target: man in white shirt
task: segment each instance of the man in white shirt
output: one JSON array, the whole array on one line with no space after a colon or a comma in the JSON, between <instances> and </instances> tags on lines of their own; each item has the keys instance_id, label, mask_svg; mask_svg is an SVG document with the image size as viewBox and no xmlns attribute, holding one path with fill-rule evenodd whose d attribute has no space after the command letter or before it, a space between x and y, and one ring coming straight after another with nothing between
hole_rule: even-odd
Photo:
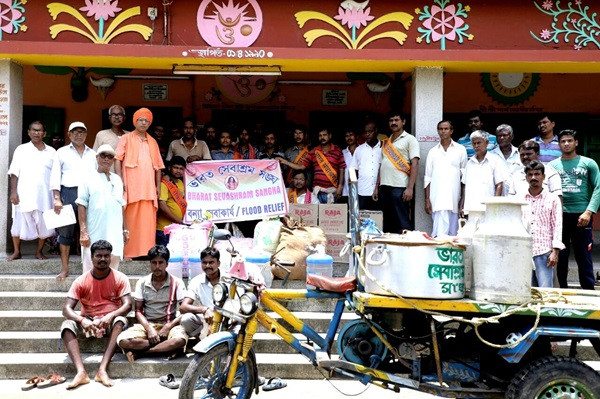
<instances>
[{"instance_id":1,"label":"man in white shirt","mask_svg":"<svg viewBox=\"0 0 600 399\"><path fill-rule=\"evenodd\" d=\"M96 153L85 144L87 129L83 122L72 122L69 127L68 135L71 143L57 150L54 159L50 180L50 188L53 192L55 213L60 213L63 207L72 206L77 221L77 206L75 202L78 195L78 187L88 174L97 173ZM55 277L60 281L68 277L68 267L70 247L75 241L76 223L58 228L61 260L62 266L61 273Z\"/></svg>"},{"instance_id":2,"label":"man in white shirt","mask_svg":"<svg viewBox=\"0 0 600 399\"><path fill-rule=\"evenodd\" d=\"M307 189L307 174L305 170L294 170L293 173L292 186L288 190L288 195L289 203L306 204L319 204L318 197L311 192L311 191Z\"/></svg>"},{"instance_id":3,"label":"man in white shirt","mask_svg":"<svg viewBox=\"0 0 600 399\"><path fill-rule=\"evenodd\" d=\"M203 273L193 278L189 283L188 290L185 292L183 301L180 307L180 312L182 313L181 324L189 337L199 337L202 331L212 323L213 313L213 309L212 288L220 281L220 252L215 248L210 247L203 250L200 255L202 264Z\"/></svg>"},{"instance_id":4,"label":"man in white shirt","mask_svg":"<svg viewBox=\"0 0 600 399\"><path fill-rule=\"evenodd\" d=\"M346 129L345 136L345 140L347 148L343 149L342 152L346 166L344 173L344 179L343 183L342 196L335 202L342 203L348 203L349 187L349 178L348 174L349 172L349 167L352 163L355 151L358 147L357 136L355 132L350 129Z\"/></svg>"},{"instance_id":5,"label":"man in white shirt","mask_svg":"<svg viewBox=\"0 0 600 399\"><path fill-rule=\"evenodd\" d=\"M179 139L174 140L170 143L166 159L168 162L174 156L180 156L185 159L187 163L203 160L211 160L211 155L207 144L202 140L198 140L196 137L196 126L195 121L191 118L186 118L183 123L183 136Z\"/></svg>"},{"instance_id":6,"label":"man in white shirt","mask_svg":"<svg viewBox=\"0 0 600 399\"><path fill-rule=\"evenodd\" d=\"M461 180L467 161L467 153L465 147L458 144L451 137L454 130L451 120L441 120L436 127L441 142L430 150L427 157L424 180L425 194L425 213L432 215L433 223L432 236L446 235L455 236L458 230L458 218L463 205L464 187Z\"/></svg>"},{"instance_id":7,"label":"man in white shirt","mask_svg":"<svg viewBox=\"0 0 600 399\"><path fill-rule=\"evenodd\" d=\"M116 150L120 137L129 132L123 129L122 125L125 119L125 111L123 107L119 105L113 105L108 109L109 120L111 124L111 128L99 131L96 136L92 149L96 152L100 146L106 143ZM111 172L114 172L114 168L111 168Z\"/></svg>"},{"instance_id":8,"label":"man in white shirt","mask_svg":"<svg viewBox=\"0 0 600 399\"><path fill-rule=\"evenodd\" d=\"M357 185L358 193L359 209L376 210L380 210L377 202L373 199L373 195L377 181L377 177L381 162L381 142L378 138L376 124L370 121L366 123L364 130L365 138L365 143L359 145L354 153L353 160L349 166L357 170L358 178Z\"/></svg>"},{"instance_id":9,"label":"man in white shirt","mask_svg":"<svg viewBox=\"0 0 600 399\"><path fill-rule=\"evenodd\" d=\"M462 182L465 186L464 214L470 211L485 211L486 207L483 203L487 198L495 196L502 196L503 182L507 179L506 172L506 167L503 162L498 156L488 153L486 148L488 144L488 133L483 131L475 131L470 135L473 148L475 153L467 162Z\"/></svg>"},{"instance_id":10,"label":"man in white shirt","mask_svg":"<svg viewBox=\"0 0 600 399\"><path fill-rule=\"evenodd\" d=\"M544 179L542 184L544 189L545 190L558 196L562 202L562 181L557 171L551 166L548 163L545 167ZM540 146L535 140L526 140L518 146L521 163L525 166L529 165L532 161L539 161L540 153ZM522 199L524 198L529 189L529 184L526 179L526 174L523 167L513 173L511 177L511 182L509 191L509 195L515 195Z\"/></svg>"},{"instance_id":11,"label":"man in white shirt","mask_svg":"<svg viewBox=\"0 0 600 399\"><path fill-rule=\"evenodd\" d=\"M508 172L511 176L517 170L523 169L522 162L521 164L518 148L511 144L514 136L512 126L505 124L500 124L496 130L496 135L498 146L489 152L497 155L504 160L508 170ZM506 195L507 191L503 194Z\"/></svg>"},{"instance_id":12,"label":"man in white shirt","mask_svg":"<svg viewBox=\"0 0 600 399\"><path fill-rule=\"evenodd\" d=\"M46 132L44 125L39 121L35 121L29 124L28 133L31 141L18 146L15 150L8 172L10 179L10 200L15 210L11 232L14 249L13 254L6 260L10 261L21 258L20 244L22 240L31 240L38 239L38 244L35 256L38 259L46 259L42 252L45 239L54 235L54 229L47 229L43 217L43 212L52 208L52 196L50 192L50 174L54 157L56 150L42 142Z\"/></svg>"}]
</instances>

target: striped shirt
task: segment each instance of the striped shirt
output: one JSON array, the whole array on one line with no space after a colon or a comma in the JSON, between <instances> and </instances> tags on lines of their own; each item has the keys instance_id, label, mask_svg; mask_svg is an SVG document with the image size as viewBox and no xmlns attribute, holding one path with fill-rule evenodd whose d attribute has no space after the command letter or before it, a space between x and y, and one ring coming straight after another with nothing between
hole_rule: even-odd
<instances>
[{"instance_id":1,"label":"striped shirt","mask_svg":"<svg viewBox=\"0 0 600 399\"><path fill-rule=\"evenodd\" d=\"M135 291L133 295L135 301L139 301L143 302L143 309L144 315L149 322L158 323L162 324L173 321L176 317L177 306L179 302L183 300L185 287L182 280L169 274L167 275L167 279L159 290L155 289L152 283L152 273L138 280Z\"/></svg>"},{"instance_id":2,"label":"striped shirt","mask_svg":"<svg viewBox=\"0 0 600 399\"><path fill-rule=\"evenodd\" d=\"M310 151L304 162L304 166L308 168L313 168L314 172L313 183L313 187L319 186L317 187L327 188L337 186L337 181L336 185L332 184L323 171L317 161L315 151L319 151L323 152L322 146L319 146ZM333 144L330 144L330 150L324 155L335 171L339 173L339 169L346 167L341 149L337 146Z\"/></svg>"},{"instance_id":3,"label":"striped shirt","mask_svg":"<svg viewBox=\"0 0 600 399\"><path fill-rule=\"evenodd\" d=\"M557 158L560 158L562 154L559 145L558 135L554 135L554 137L549 143L545 143L540 136L535 137L532 140L538 143L540 147L539 161L545 164Z\"/></svg>"},{"instance_id":4,"label":"striped shirt","mask_svg":"<svg viewBox=\"0 0 600 399\"><path fill-rule=\"evenodd\" d=\"M523 210L523 221L530 231L532 238L532 255L536 256L544 254L550 251L554 248L561 249L565 248L562 242L562 206L558 196L544 189L539 195L533 196L528 191L524 198L528 204Z\"/></svg>"}]
</instances>

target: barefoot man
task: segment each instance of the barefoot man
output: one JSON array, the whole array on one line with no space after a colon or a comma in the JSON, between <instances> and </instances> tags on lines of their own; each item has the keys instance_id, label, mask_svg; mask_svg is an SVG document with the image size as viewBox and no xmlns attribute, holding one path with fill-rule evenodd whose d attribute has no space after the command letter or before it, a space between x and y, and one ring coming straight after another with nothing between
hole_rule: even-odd
<instances>
[{"instance_id":1,"label":"barefoot man","mask_svg":"<svg viewBox=\"0 0 600 399\"><path fill-rule=\"evenodd\" d=\"M109 267L111 259L112 247L110 243L104 240L100 240L92 244L91 249L93 268L76 279L69 290L63 312L66 319L61 325L61 336L69 355L75 366L77 373L72 382L66 389L73 389L90 382L81 357L78 338L109 336L109 341L95 377L95 381L109 387L114 385L107 372L108 365L117 348L117 337L122 331L127 322L126 315L131 309L131 288L128 278L122 273ZM73 311L79 301L82 309L79 314Z\"/></svg>"},{"instance_id":2,"label":"barefoot man","mask_svg":"<svg viewBox=\"0 0 600 399\"><path fill-rule=\"evenodd\" d=\"M46 132L43 124L39 121L35 121L29 124L28 132L31 142L17 146L8 173L10 177L10 200L15 209L11 233L14 249L13 254L7 259L10 261L21 258L21 240L30 240L39 239L36 253L36 259L46 259L42 252L43 246L46 238L51 237L54 233L54 229L47 229L42 216L43 212L52 208L52 194L50 190L50 175L56 150L42 142Z\"/></svg>"},{"instance_id":3,"label":"barefoot man","mask_svg":"<svg viewBox=\"0 0 600 399\"><path fill-rule=\"evenodd\" d=\"M170 254L166 246L156 245L148 251L151 273L138 280L134 294L135 304L135 314L137 323L119 335L117 339L118 344L126 353L128 359L131 363L141 354L155 355L160 354L168 354L172 358L185 347L188 338L180 322L181 316L177 316L177 307L183 299L185 286L182 280L169 274L166 270Z\"/></svg>"}]
</instances>

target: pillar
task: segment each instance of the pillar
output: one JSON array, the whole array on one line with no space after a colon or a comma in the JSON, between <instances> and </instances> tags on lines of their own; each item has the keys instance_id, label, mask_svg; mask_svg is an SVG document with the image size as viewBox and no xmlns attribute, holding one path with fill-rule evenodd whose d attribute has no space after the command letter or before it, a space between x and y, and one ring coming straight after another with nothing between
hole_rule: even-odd
<instances>
[{"instance_id":1,"label":"pillar","mask_svg":"<svg viewBox=\"0 0 600 399\"><path fill-rule=\"evenodd\" d=\"M429 233L432 231L432 221L431 216L426 214L424 208L424 175L426 159L429 150L437 144L437 123L443 118L443 67L416 67L412 75L412 123L413 133L419 142L420 152L419 172L415 190L415 229Z\"/></svg>"},{"instance_id":2,"label":"pillar","mask_svg":"<svg viewBox=\"0 0 600 399\"><path fill-rule=\"evenodd\" d=\"M23 87L23 67L8 59L0 59L0 177L0 232L0 257L4 257L8 251L8 244L12 247L12 241L10 237L10 228L12 223L11 206L9 199L9 181L7 173L14 149L22 142Z\"/></svg>"}]
</instances>

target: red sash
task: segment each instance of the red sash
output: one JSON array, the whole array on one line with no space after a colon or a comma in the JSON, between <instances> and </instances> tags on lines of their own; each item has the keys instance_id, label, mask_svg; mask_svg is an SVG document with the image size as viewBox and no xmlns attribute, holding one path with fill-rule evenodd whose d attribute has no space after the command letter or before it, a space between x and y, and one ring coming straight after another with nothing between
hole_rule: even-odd
<instances>
[{"instance_id":1,"label":"red sash","mask_svg":"<svg viewBox=\"0 0 600 399\"><path fill-rule=\"evenodd\" d=\"M163 178L160 180L164 183L175 202L181 210L184 216L186 211L187 206L187 202L175 184L169 180Z\"/></svg>"}]
</instances>

